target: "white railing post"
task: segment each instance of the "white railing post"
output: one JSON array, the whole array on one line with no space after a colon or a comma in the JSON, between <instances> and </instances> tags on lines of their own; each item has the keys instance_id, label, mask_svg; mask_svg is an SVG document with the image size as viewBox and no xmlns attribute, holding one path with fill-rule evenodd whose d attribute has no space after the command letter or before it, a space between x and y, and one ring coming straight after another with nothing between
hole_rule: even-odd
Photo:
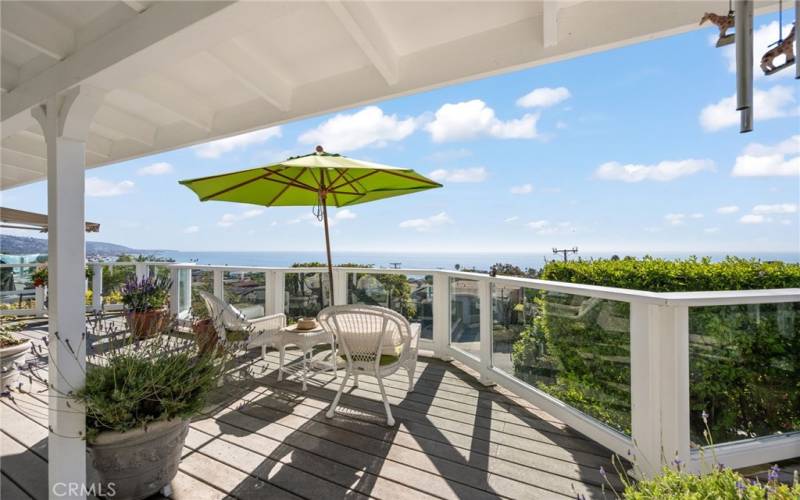
<instances>
[{"instance_id":1,"label":"white railing post","mask_svg":"<svg viewBox=\"0 0 800 500\"><path fill-rule=\"evenodd\" d=\"M658 474L664 465L673 466L678 463L688 464L690 456L689 441L689 374L688 351L688 308L684 306L663 306L632 302L630 309L631 405L632 435L635 449L630 451L636 456L634 473L648 478Z\"/></svg>"},{"instance_id":2,"label":"white railing post","mask_svg":"<svg viewBox=\"0 0 800 500\"><path fill-rule=\"evenodd\" d=\"M35 288L35 299L34 297L35 313L36 317L43 317L46 311L45 306L45 287L41 286Z\"/></svg>"},{"instance_id":3,"label":"white railing post","mask_svg":"<svg viewBox=\"0 0 800 500\"><path fill-rule=\"evenodd\" d=\"M268 314L285 313L285 272L283 271L276 270L269 273L269 291L267 299L269 312Z\"/></svg>"},{"instance_id":4,"label":"white railing post","mask_svg":"<svg viewBox=\"0 0 800 500\"><path fill-rule=\"evenodd\" d=\"M494 385L490 378L493 362L492 358L493 344L492 291L492 282L488 279L481 279L478 283L479 305L479 323L480 329L479 338L480 346L479 350L480 354L480 382L485 385Z\"/></svg>"},{"instance_id":5,"label":"white railing post","mask_svg":"<svg viewBox=\"0 0 800 500\"><path fill-rule=\"evenodd\" d=\"M95 263L92 266L93 271L92 282L92 310L95 312L99 312L102 310L104 289L103 291L103 265Z\"/></svg>"},{"instance_id":6,"label":"white railing post","mask_svg":"<svg viewBox=\"0 0 800 500\"><path fill-rule=\"evenodd\" d=\"M436 357L445 361L451 361L452 357L449 355L450 333L450 308L449 285L449 278L447 274L440 272L435 272L433 275L433 333L434 353Z\"/></svg>"},{"instance_id":7,"label":"white railing post","mask_svg":"<svg viewBox=\"0 0 800 500\"><path fill-rule=\"evenodd\" d=\"M181 312L180 303L180 268L170 265L169 267L171 283L170 296L170 312L171 316L176 316Z\"/></svg>"},{"instance_id":8,"label":"white railing post","mask_svg":"<svg viewBox=\"0 0 800 500\"><path fill-rule=\"evenodd\" d=\"M137 281L141 281L147 279L149 276L149 267L146 263L142 262L135 262L135 273Z\"/></svg>"},{"instance_id":9,"label":"white railing post","mask_svg":"<svg viewBox=\"0 0 800 500\"><path fill-rule=\"evenodd\" d=\"M212 275L213 273L213 295L220 299L224 300L224 276L222 270L214 269Z\"/></svg>"},{"instance_id":10,"label":"white railing post","mask_svg":"<svg viewBox=\"0 0 800 500\"><path fill-rule=\"evenodd\" d=\"M185 269L181 269L179 275L181 279L185 279L185 285L183 291L183 296L182 300L187 306L187 310L192 310L192 293L193 283L192 268L187 268Z\"/></svg>"},{"instance_id":11,"label":"white railing post","mask_svg":"<svg viewBox=\"0 0 800 500\"><path fill-rule=\"evenodd\" d=\"M334 295L334 305L345 305L348 303L347 290L347 271L344 269L338 268L334 269L333 276L334 281L333 285Z\"/></svg>"}]
</instances>

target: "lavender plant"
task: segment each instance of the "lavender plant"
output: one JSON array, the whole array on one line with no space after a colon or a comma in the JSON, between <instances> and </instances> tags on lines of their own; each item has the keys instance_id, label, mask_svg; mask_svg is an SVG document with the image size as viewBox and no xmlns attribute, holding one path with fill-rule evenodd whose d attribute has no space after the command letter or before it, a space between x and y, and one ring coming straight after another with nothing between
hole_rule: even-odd
<instances>
[{"instance_id":1,"label":"lavender plant","mask_svg":"<svg viewBox=\"0 0 800 500\"><path fill-rule=\"evenodd\" d=\"M154 278L142 278L140 281L137 277L133 277L126 281L122 288L122 302L128 311L139 312L149 311L163 308L166 305L172 283L168 277L158 276Z\"/></svg>"}]
</instances>

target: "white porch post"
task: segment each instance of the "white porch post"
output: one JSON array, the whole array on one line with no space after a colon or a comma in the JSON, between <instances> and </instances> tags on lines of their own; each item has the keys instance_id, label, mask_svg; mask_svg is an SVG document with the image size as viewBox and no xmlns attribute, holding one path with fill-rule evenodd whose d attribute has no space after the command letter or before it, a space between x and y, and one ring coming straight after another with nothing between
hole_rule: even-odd
<instances>
[{"instance_id":1,"label":"white porch post","mask_svg":"<svg viewBox=\"0 0 800 500\"><path fill-rule=\"evenodd\" d=\"M49 495L50 499L63 498L65 490L71 498L85 498L86 475L85 416L80 406L72 402L68 408L64 396L83 386L85 375L85 302L83 293L85 285L84 262L85 258L84 211L85 147L90 121L102 100L102 93L93 88L77 87L61 95L49 98L45 104L35 107L31 112L43 129L47 150L48 192L49 338L49 410L48 469ZM67 486L76 483L80 486L77 495L70 495L76 490Z\"/></svg>"},{"instance_id":2,"label":"white porch post","mask_svg":"<svg viewBox=\"0 0 800 500\"><path fill-rule=\"evenodd\" d=\"M35 315L39 318L44 316L46 310L45 307L45 287L35 287L35 302L34 300L35 307Z\"/></svg>"},{"instance_id":3,"label":"white porch post","mask_svg":"<svg viewBox=\"0 0 800 500\"><path fill-rule=\"evenodd\" d=\"M334 281L332 285L334 292L335 303L332 305L346 305L348 301L347 292L347 270L343 269L334 269L333 277Z\"/></svg>"},{"instance_id":4,"label":"white porch post","mask_svg":"<svg viewBox=\"0 0 800 500\"><path fill-rule=\"evenodd\" d=\"M480 377L479 381L484 385L494 385L489 376L493 363L492 355L493 347L492 290L492 283L487 279L481 279L478 283L479 305L479 315L480 335L479 339L480 353Z\"/></svg>"},{"instance_id":5,"label":"white porch post","mask_svg":"<svg viewBox=\"0 0 800 500\"><path fill-rule=\"evenodd\" d=\"M441 272L435 272L433 276L433 339L435 355L440 359L451 362L452 358L448 352L450 340L450 307L449 284L449 277L445 274Z\"/></svg>"},{"instance_id":6,"label":"white porch post","mask_svg":"<svg viewBox=\"0 0 800 500\"><path fill-rule=\"evenodd\" d=\"M135 272L137 280L140 281L146 280L149 276L149 267L146 263L140 262L135 262Z\"/></svg>"},{"instance_id":7,"label":"white porch post","mask_svg":"<svg viewBox=\"0 0 800 500\"><path fill-rule=\"evenodd\" d=\"M170 265L169 267L171 283L170 294L170 313L172 316L176 316L181 312L180 303L180 284L181 272L180 268Z\"/></svg>"},{"instance_id":8,"label":"white porch post","mask_svg":"<svg viewBox=\"0 0 800 500\"><path fill-rule=\"evenodd\" d=\"M212 273L213 279L212 289L213 295L222 300L224 300L224 275L222 270L215 269Z\"/></svg>"},{"instance_id":9,"label":"white porch post","mask_svg":"<svg viewBox=\"0 0 800 500\"><path fill-rule=\"evenodd\" d=\"M270 314L283 313L285 309L285 272L274 270L267 273L267 295L266 300L267 310L266 314Z\"/></svg>"}]
</instances>

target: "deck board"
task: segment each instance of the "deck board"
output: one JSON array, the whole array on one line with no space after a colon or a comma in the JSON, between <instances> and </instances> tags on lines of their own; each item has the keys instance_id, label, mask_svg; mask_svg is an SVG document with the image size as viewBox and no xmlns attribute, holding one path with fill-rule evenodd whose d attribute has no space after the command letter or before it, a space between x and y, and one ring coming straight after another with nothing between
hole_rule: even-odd
<instances>
[{"instance_id":1,"label":"deck board","mask_svg":"<svg viewBox=\"0 0 800 500\"><path fill-rule=\"evenodd\" d=\"M377 385L370 377L361 377L358 388L349 387L334 418L328 419L323 415L340 382L323 373L311 379L307 393L294 378L277 382L277 353L269 351L265 361L255 351L241 358L212 397L205 413L192 421L178 475L172 483L172 498L184 499L255 498L380 498L384 499L451 498L573 498L578 494L602 499L600 465L611 471L611 453L534 406L502 390L482 386L461 366L421 357L415 373L415 392L406 393L407 377L402 370L385 381L397 426L387 428ZM14 393L15 401L1 400L4 494L46 499L47 454L46 449L47 423L46 394L37 392L45 386L34 381L33 391ZM45 331L40 328L25 334L39 342ZM286 360L296 362L296 351L288 351ZM47 369L45 360L38 359L39 370Z\"/></svg>"}]
</instances>

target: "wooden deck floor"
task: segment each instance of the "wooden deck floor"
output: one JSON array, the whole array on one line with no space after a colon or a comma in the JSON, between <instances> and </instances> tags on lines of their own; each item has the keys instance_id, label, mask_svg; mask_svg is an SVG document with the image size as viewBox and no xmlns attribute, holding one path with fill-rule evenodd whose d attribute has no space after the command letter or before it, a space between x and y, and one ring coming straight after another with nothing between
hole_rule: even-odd
<instances>
[{"instance_id":1,"label":"wooden deck floor","mask_svg":"<svg viewBox=\"0 0 800 500\"><path fill-rule=\"evenodd\" d=\"M421 357L416 370L416 391L407 395L405 375L399 373L388 381L388 392L398 425L386 428L377 386L366 376L343 397L343 405L335 418L326 420L324 413L339 384L328 375L317 375L304 394L297 380L276 381L277 353L269 353L266 363L253 353L233 371L223 387L216 391L206 413L192 422L178 476L172 481L173 498L193 499L218 498L296 498L319 499L348 498L416 499L421 498L551 498L572 497L602 498L600 466L611 472L610 452L590 441L547 414L505 392L483 386L456 365ZM2 499L47 498L47 428L46 395L35 390L1 399ZM45 327L26 333L41 339Z\"/></svg>"}]
</instances>

